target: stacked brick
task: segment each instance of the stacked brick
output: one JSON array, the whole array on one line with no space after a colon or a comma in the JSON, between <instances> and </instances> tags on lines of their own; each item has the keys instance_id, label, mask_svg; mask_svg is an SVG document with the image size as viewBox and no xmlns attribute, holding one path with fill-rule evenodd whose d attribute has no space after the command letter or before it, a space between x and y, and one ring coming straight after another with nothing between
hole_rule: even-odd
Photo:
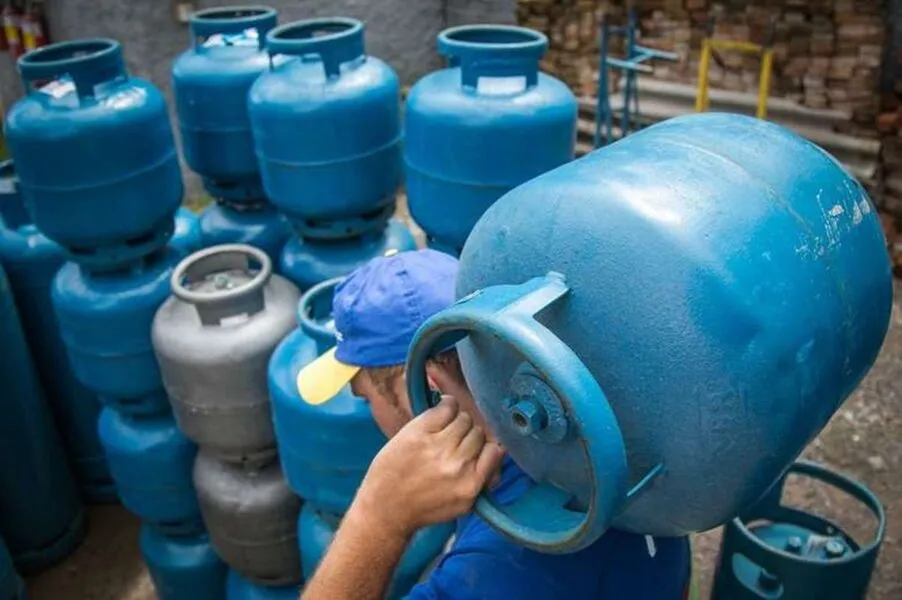
<instances>
[{"instance_id":1,"label":"stacked brick","mask_svg":"<svg viewBox=\"0 0 902 600\"><path fill-rule=\"evenodd\" d=\"M643 44L679 52L684 58L679 64L657 67L655 77L690 83L697 81L698 56L706 25L711 15L716 15L714 38L762 43L767 40L774 19L773 36L774 59L771 96L790 98L809 108L822 109L831 108L852 114L849 133L873 135L873 123L878 111L877 89L886 34L886 9L882 0L729 0L718 2L707 0L646 0L641 3ZM760 57L724 51L722 55L726 68L712 63L710 78L712 87L748 92L757 91L760 66Z\"/></svg>"},{"instance_id":2,"label":"stacked brick","mask_svg":"<svg viewBox=\"0 0 902 600\"><path fill-rule=\"evenodd\" d=\"M714 37L762 43L768 36L772 19L776 19L773 41L775 55L771 95L793 99L810 108L833 108L852 114L849 128L864 135L873 135L873 123L878 111L878 102L873 90L877 88L886 33L886 1L880 0L637 0L642 44L679 53L682 58L678 63L656 63L655 78L696 84L699 53L707 22L712 15L717 15ZM518 0L519 24L545 32L551 41L543 67L565 81L580 95L594 95L597 78L599 25L602 14L608 12L615 21L622 20L627 0ZM723 52L725 68L712 64L710 80L712 87L751 92L757 91L760 60L757 56ZM619 55L620 48L612 48L612 54Z\"/></svg>"},{"instance_id":3,"label":"stacked brick","mask_svg":"<svg viewBox=\"0 0 902 600\"><path fill-rule=\"evenodd\" d=\"M596 92L599 57L599 39L601 18L606 11L615 19L622 19L624 2L616 0L518 0L517 16L519 24L545 33L549 39L549 48L540 68L566 82L578 96L595 96ZM622 43L611 44L612 56L621 56Z\"/></svg>"}]
</instances>

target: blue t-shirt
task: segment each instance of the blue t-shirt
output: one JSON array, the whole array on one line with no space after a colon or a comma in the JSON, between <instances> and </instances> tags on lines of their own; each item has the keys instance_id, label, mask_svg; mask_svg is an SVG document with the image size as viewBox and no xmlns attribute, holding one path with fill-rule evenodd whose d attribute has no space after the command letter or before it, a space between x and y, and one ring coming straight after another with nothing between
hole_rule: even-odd
<instances>
[{"instance_id":1,"label":"blue t-shirt","mask_svg":"<svg viewBox=\"0 0 902 600\"><path fill-rule=\"evenodd\" d=\"M475 514L469 514L458 521L455 543L449 552L442 557L426 581L414 587L406 599L415 600L682 600L689 585L691 556L688 538L654 538L655 556L651 557L646 536L610 530L591 546L576 553L560 555L544 554L517 545L496 532ZM533 485L531 479L507 456L503 464L501 481L493 491L494 500L502 504L511 503Z\"/></svg>"}]
</instances>

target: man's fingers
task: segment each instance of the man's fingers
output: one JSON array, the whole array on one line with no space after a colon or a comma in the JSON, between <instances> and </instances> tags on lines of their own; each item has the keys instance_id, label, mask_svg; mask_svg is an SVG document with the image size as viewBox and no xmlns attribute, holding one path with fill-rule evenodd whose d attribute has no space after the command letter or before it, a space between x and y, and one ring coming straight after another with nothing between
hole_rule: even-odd
<instances>
[{"instance_id":1,"label":"man's fingers","mask_svg":"<svg viewBox=\"0 0 902 600\"><path fill-rule=\"evenodd\" d=\"M474 426L467 432L461 441L458 450L461 458L467 461L476 460L486 442L486 437L482 428L478 426Z\"/></svg>"},{"instance_id":2,"label":"man's fingers","mask_svg":"<svg viewBox=\"0 0 902 600\"><path fill-rule=\"evenodd\" d=\"M459 406L456 400L449 396L443 396L441 402L437 405L425 411L415 418L416 421L420 422L427 431L435 433L445 430L457 417L460 413Z\"/></svg>"},{"instance_id":3,"label":"man's fingers","mask_svg":"<svg viewBox=\"0 0 902 600\"><path fill-rule=\"evenodd\" d=\"M476 472L480 481L483 486L493 478L497 473L504 455L504 450L498 443L490 442L484 445L479 455L476 465Z\"/></svg>"},{"instance_id":4,"label":"man's fingers","mask_svg":"<svg viewBox=\"0 0 902 600\"><path fill-rule=\"evenodd\" d=\"M461 441L473 427L473 420L469 413L461 410L451 422L441 431L436 434L436 439L437 443L445 443L449 444L451 448L455 448L459 445Z\"/></svg>"}]
</instances>

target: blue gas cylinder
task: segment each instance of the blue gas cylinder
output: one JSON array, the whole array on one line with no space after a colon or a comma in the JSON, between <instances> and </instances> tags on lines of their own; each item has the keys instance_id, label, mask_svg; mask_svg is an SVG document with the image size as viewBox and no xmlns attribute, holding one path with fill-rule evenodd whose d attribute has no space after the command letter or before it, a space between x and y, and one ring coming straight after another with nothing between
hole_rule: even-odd
<instances>
[{"instance_id":1,"label":"blue gas cylinder","mask_svg":"<svg viewBox=\"0 0 902 600\"><path fill-rule=\"evenodd\" d=\"M449 67L425 76L410 89L405 107L405 186L411 215L436 247L457 254L478 219L492 203L516 186L573 159L576 139L577 105L575 97L564 83L539 71L539 62L549 45L546 36L530 29L498 25L470 25L447 29L438 36L438 51L449 58Z\"/></svg>"},{"instance_id":2,"label":"blue gas cylinder","mask_svg":"<svg viewBox=\"0 0 902 600\"><path fill-rule=\"evenodd\" d=\"M172 234L174 214L182 199L183 183L163 93L148 82L128 75L120 43L111 39L84 39L48 45L30 52L19 59L18 67L28 94L8 111L3 137L15 157L17 172L35 224L47 237L65 247L72 259L87 264L110 264L138 257L164 245Z\"/></svg>"},{"instance_id":3,"label":"blue gas cylinder","mask_svg":"<svg viewBox=\"0 0 902 600\"><path fill-rule=\"evenodd\" d=\"M278 27L267 34L267 49L272 58L272 68L261 75L251 88L248 107L263 183L268 197L286 216L301 236L323 238L345 237L366 230L381 229L394 210L394 194L401 180L401 137L399 80L393 70L381 60L365 54L363 22L346 17L300 21Z\"/></svg>"},{"instance_id":4,"label":"blue gas cylinder","mask_svg":"<svg viewBox=\"0 0 902 600\"><path fill-rule=\"evenodd\" d=\"M240 575L237 571L230 569L228 574L226 588L226 600L297 600L301 590L301 585L266 587L250 581Z\"/></svg>"},{"instance_id":5,"label":"blue gas cylinder","mask_svg":"<svg viewBox=\"0 0 902 600\"><path fill-rule=\"evenodd\" d=\"M280 273L289 279L303 291L323 281L348 274L371 259L389 253L416 250L416 241L408 228L400 221L392 219L385 228L348 239L332 240L320 240L292 237L284 247L280 257Z\"/></svg>"},{"instance_id":6,"label":"blue gas cylinder","mask_svg":"<svg viewBox=\"0 0 902 600\"><path fill-rule=\"evenodd\" d=\"M52 293L54 308L75 375L105 402L113 403L119 410L132 414L149 414L168 410L169 406L151 344L151 326L156 310L169 296L172 270L182 255L174 249L168 249L136 262L125 269L109 272L91 272L71 262L64 265L54 279Z\"/></svg>"},{"instance_id":7,"label":"blue gas cylinder","mask_svg":"<svg viewBox=\"0 0 902 600\"><path fill-rule=\"evenodd\" d=\"M26 600L26 591L24 583L16 571L11 556L7 547L2 538L0 538L0 600Z\"/></svg>"},{"instance_id":8,"label":"blue gas cylinder","mask_svg":"<svg viewBox=\"0 0 902 600\"><path fill-rule=\"evenodd\" d=\"M75 378L53 312L51 300L51 287L54 276L64 262L64 254L59 246L42 235L30 222L30 217L26 212L18 217L18 225L3 227L7 212L0 214L0 260L5 268L26 336L38 373L83 497L90 502L114 502L117 498L97 434L96 425L101 406L96 397ZM16 206L25 210L14 183L12 188L0 190L0 204L15 214ZM13 169L12 161L0 166L0 173Z\"/></svg>"},{"instance_id":9,"label":"blue gas cylinder","mask_svg":"<svg viewBox=\"0 0 902 600\"><path fill-rule=\"evenodd\" d=\"M204 247L200 218L189 209L185 207L180 207L175 216L174 233L170 241L170 246L179 251L184 257Z\"/></svg>"},{"instance_id":10,"label":"blue gas cylinder","mask_svg":"<svg viewBox=\"0 0 902 600\"><path fill-rule=\"evenodd\" d=\"M672 536L707 530L724 523L762 496L825 424L872 366L888 328L892 296L890 265L877 213L862 187L825 151L778 125L744 116L709 113L679 117L656 125L521 185L494 204L477 223L464 248L457 283L459 302L422 326L413 343L408 365L408 384L416 412L429 403L423 370L427 348L457 339L464 372L481 410L514 460L540 484L519 503L500 508L481 498L475 508L488 522L527 545L551 552L568 552L591 543L609 526L638 533Z\"/></svg>"},{"instance_id":11,"label":"blue gas cylinder","mask_svg":"<svg viewBox=\"0 0 902 600\"><path fill-rule=\"evenodd\" d=\"M96 396L75 378L54 315L51 300L51 288L54 276L64 262L63 252L59 246L45 237L32 225L22 225L16 230L0 228L0 259L7 271L9 280L40 377L80 488L86 500L100 502L116 501L116 496L96 430L96 423L101 408Z\"/></svg>"},{"instance_id":12,"label":"blue gas cylinder","mask_svg":"<svg viewBox=\"0 0 902 600\"><path fill-rule=\"evenodd\" d=\"M254 204L245 203L241 204L219 202L210 205L204 210L200 218L201 233L204 247L235 243L248 244L264 251L271 259L274 265L278 265L281 252L291 233L289 226L273 206L266 202Z\"/></svg>"},{"instance_id":13,"label":"blue gas cylinder","mask_svg":"<svg viewBox=\"0 0 902 600\"><path fill-rule=\"evenodd\" d=\"M334 325L331 321L333 291L340 279L334 279L318 284L303 295L298 306L298 320L300 327L287 336L276 349L270 359L268 381L275 431L284 474L290 487L307 502L327 511L342 513L346 511L373 458L387 440L375 424L368 403L351 394L349 385L332 401L318 406L309 405L299 398L296 381L299 370L335 344Z\"/></svg>"},{"instance_id":14,"label":"blue gas cylinder","mask_svg":"<svg viewBox=\"0 0 902 600\"><path fill-rule=\"evenodd\" d=\"M141 530L140 541L141 554L148 568L158 600L224 600L228 569L211 547L207 533L201 533L188 536L166 537L148 525L144 525Z\"/></svg>"},{"instance_id":15,"label":"blue gas cylinder","mask_svg":"<svg viewBox=\"0 0 902 600\"><path fill-rule=\"evenodd\" d=\"M454 526L451 522L421 529L414 535L406 549L395 571L384 600L397 600L406 596L443 552L446 544L454 531ZM316 509L310 504L305 504L302 508L298 524L298 537L300 544L304 577L310 579L331 543L340 523L340 517Z\"/></svg>"},{"instance_id":16,"label":"blue gas cylinder","mask_svg":"<svg viewBox=\"0 0 902 600\"><path fill-rule=\"evenodd\" d=\"M22 329L10 286L4 271L0 266L0 357L0 377L3 387L0 400L0 452L3 461L0 470L0 533L8 545L18 569L26 574L41 570L64 558L79 544L84 534L84 511L49 409Z\"/></svg>"},{"instance_id":17,"label":"blue gas cylinder","mask_svg":"<svg viewBox=\"0 0 902 600\"><path fill-rule=\"evenodd\" d=\"M128 416L106 406L101 413L98 428L114 480L123 505L147 523L166 535L189 535L204 531L192 479L192 468L197 449L178 429L172 414L144 415L137 417Z\"/></svg>"},{"instance_id":18,"label":"blue gas cylinder","mask_svg":"<svg viewBox=\"0 0 902 600\"><path fill-rule=\"evenodd\" d=\"M192 46L178 57L172 67L172 86L181 135L183 153L188 166L202 177L206 190L216 199L240 202L246 200L257 201L264 198L248 115L247 99L249 89L260 74L270 67L269 57L264 48L267 33L277 25L277 12L266 6L211 7L192 14L189 21Z\"/></svg>"}]
</instances>

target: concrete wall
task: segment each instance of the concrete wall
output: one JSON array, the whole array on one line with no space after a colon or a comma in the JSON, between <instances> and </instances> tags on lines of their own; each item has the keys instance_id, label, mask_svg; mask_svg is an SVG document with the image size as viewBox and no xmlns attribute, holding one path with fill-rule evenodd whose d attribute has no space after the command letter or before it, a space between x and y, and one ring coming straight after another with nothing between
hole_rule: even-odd
<instances>
[{"instance_id":1,"label":"concrete wall","mask_svg":"<svg viewBox=\"0 0 902 600\"><path fill-rule=\"evenodd\" d=\"M263 0L260 4L266 4L278 9L280 24L311 17L348 16L365 21L368 52L386 61L396 69L404 84L412 84L421 76L441 66L442 61L435 51L435 37L445 26L480 22L513 23L516 17L516 0L318 0ZM164 0L45 0L51 38L55 41L98 36L115 38L122 42L130 71L137 76L151 80L169 95L171 65L176 56L188 46L187 25L177 21L172 3ZM0 90L4 104L8 106L21 96L22 90L12 59L4 52L0 57ZM214 6L252 4L246 0L194 0L195 10Z\"/></svg>"}]
</instances>

